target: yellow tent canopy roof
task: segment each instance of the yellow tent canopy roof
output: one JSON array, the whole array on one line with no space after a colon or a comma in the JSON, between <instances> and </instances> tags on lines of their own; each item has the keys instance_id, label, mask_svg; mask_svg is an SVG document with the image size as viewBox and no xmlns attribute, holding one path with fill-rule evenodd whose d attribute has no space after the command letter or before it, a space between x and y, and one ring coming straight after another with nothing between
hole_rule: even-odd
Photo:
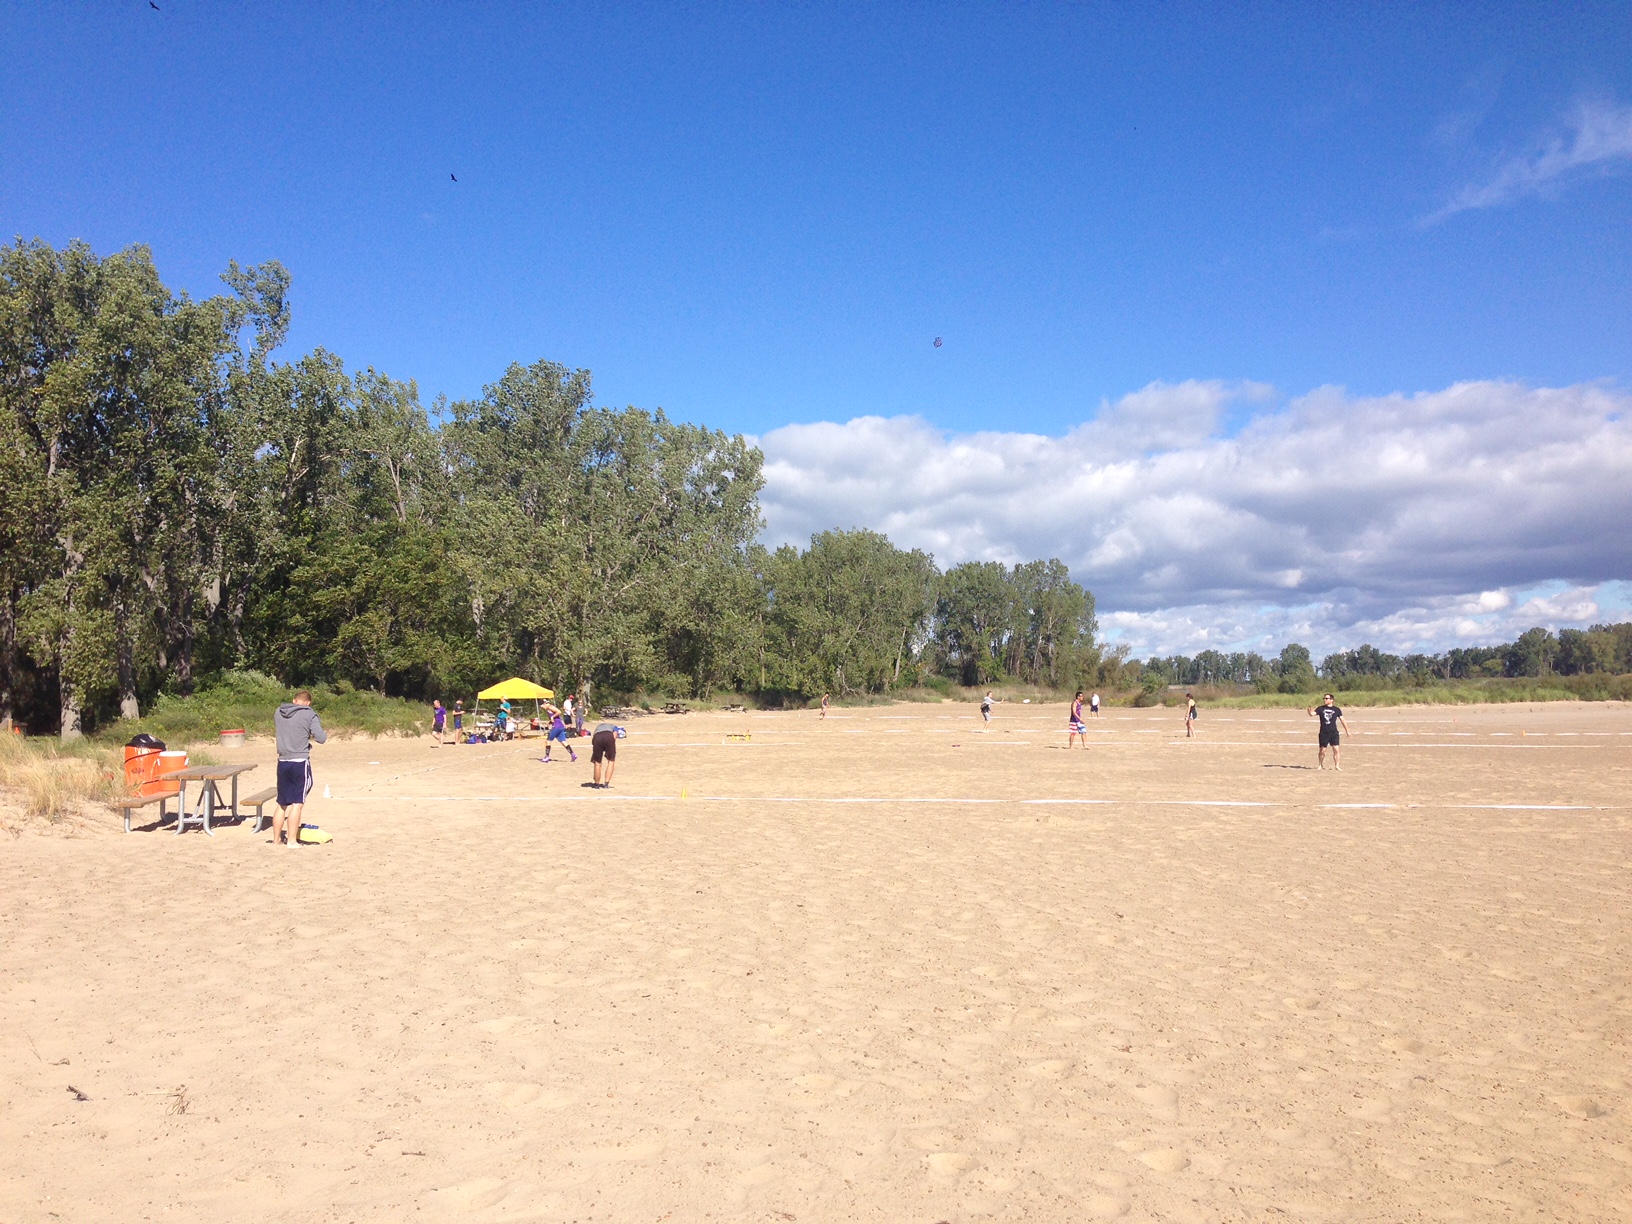
<instances>
[{"instance_id":1,"label":"yellow tent canopy roof","mask_svg":"<svg viewBox=\"0 0 1632 1224\"><path fill-rule=\"evenodd\" d=\"M490 699L494 700L507 699L552 699L554 695L553 691L521 678L512 677L478 693L478 699Z\"/></svg>"}]
</instances>

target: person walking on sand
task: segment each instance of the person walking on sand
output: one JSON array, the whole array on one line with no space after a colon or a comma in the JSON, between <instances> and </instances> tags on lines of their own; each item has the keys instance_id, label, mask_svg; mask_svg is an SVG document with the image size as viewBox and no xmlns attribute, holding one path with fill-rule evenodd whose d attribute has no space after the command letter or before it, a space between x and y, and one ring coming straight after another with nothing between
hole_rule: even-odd
<instances>
[{"instance_id":1,"label":"person walking on sand","mask_svg":"<svg viewBox=\"0 0 1632 1224\"><path fill-rule=\"evenodd\" d=\"M298 846L305 801L313 786L310 753L311 743L326 743L326 731L313 707L310 692L302 690L278 708L274 720L277 755L277 801L279 809L272 822L272 844L278 844L281 830L285 835L285 844L292 848Z\"/></svg>"},{"instance_id":2,"label":"person walking on sand","mask_svg":"<svg viewBox=\"0 0 1632 1224\"><path fill-rule=\"evenodd\" d=\"M821 698L820 705L819 720L826 720L830 702L829 694L824 692Z\"/></svg>"},{"instance_id":3,"label":"person walking on sand","mask_svg":"<svg viewBox=\"0 0 1632 1224\"><path fill-rule=\"evenodd\" d=\"M616 725L609 722L603 722L596 725L592 739L592 751L593 781L586 785L596 788L610 788L615 767L618 731Z\"/></svg>"},{"instance_id":4,"label":"person walking on sand","mask_svg":"<svg viewBox=\"0 0 1632 1224\"><path fill-rule=\"evenodd\" d=\"M992 692L988 690L983 698L981 702L981 712L984 722L990 723L992 710L995 699Z\"/></svg>"},{"instance_id":5,"label":"person walking on sand","mask_svg":"<svg viewBox=\"0 0 1632 1224\"><path fill-rule=\"evenodd\" d=\"M1198 709L1192 693L1186 692L1186 710L1185 717L1187 738L1193 738L1195 722L1198 716Z\"/></svg>"},{"instance_id":6,"label":"person walking on sand","mask_svg":"<svg viewBox=\"0 0 1632 1224\"><path fill-rule=\"evenodd\" d=\"M433 733L437 746L443 746L447 711L438 698L433 700Z\"/></svg>"},{"instance_id":7,"label":"person walking on sand","mask_svg":"<svg viewBox=\"0 0 1632 1224\"><path fill-rule=\"evenodd\" d=\"M1079 689L1073 699L1068 726L1068 750L1072 747L1073 741L1080 737L1083 746L1086 750L1086 729L1083 719L1083 694Z\"/></svg>"},{"instance_id":8,"label":"person walking on sand","mask_svg":"<svg viewBox=\"0 0 1632 1224\"><path fill-rule=\"evenodd\" d=\"M463 728L464 708L462 699L456 699L452 717L454 742L456 745L462 742L463 736Z\"/></svg>"},{"instance_id":9,"label":"person walking on sand","mask_svg":"<svg viewBox=\"0 0 1632 1224\"><path fill-rule=\"evenodd\" d=\"M1100 707L1101 701L1100 696L1096 691L1091 695L1090 702L1090 707L1091 715L1097 719L1100 715Z\"/></svg>"},{"instance_id":10,"label":"person walking on sand","mask_svg":"<svg viewBox=\"0 0 1632 1224\"><path fill-rule=\"evenodd\" d=\"M1344 734L1349 732L1341 708L1335 706L1333 693L1326 693L1321 706L1308 708L1308 715L1319 719L1318 760L1320 769L1325 770L1325 756L1327 748L1331 749L1334 768L1340 771L1340 742L1339 727Z\"/></svg>"}]
</instances>

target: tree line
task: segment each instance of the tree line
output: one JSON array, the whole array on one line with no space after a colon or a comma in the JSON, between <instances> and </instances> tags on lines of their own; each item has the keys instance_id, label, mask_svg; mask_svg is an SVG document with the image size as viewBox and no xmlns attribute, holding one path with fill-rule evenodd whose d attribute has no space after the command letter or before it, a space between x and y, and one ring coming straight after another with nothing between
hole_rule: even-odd
<instances>
[{"instance_id":1,"label":"tree line","mask_svg":"<svg viewBox=\"0 0 1632 1224\"><path fill-rule=\"evenodd\" d=\"M167 289L143 246L100 257L80 242L62 249L20 239L0 252L0 631L0 719L68 735L139 711L159 692L187 693L227 671L259 670L289 684L345 683L406 697L464 696L510 673L586 694L757 692L771 699L870 693L936 680L1069 686L1096 672L1094 601L1059 561L963 564L942 572L929 556L869 531L825 531L803 548L759 546L762 455L742 437L671 420L661 411L595 406L589 373L547 361L512 366L477 399L422 404L415 384L372 369L352 371L325 349L279 361L290 328L289 275L279 263L227 268L224 293L200 300Z\"/></svg>"},{"instance_id":2,"label":"tree line","mask_svg":"<svg viewBox=\"0 0 1632 1224\"><path fill-rule=\"evenodd\" d=\"M1140 681L1148 686L1216 684L1257 687L1260 691L1309 692L1323 684L1337 690L1393 687L1460 680L1632 673L1632 623L1594 625L1587 630L1531 628L1509 644L1456 648L1437 654L1412 653L1402 656L1384 652L1369 644L1325 656L1317 667L1308 648L1291 642L1273 659L1254 653L1204 651L1194 656L1154 657L1137 666Z\"/></svg>"}]
</instances>

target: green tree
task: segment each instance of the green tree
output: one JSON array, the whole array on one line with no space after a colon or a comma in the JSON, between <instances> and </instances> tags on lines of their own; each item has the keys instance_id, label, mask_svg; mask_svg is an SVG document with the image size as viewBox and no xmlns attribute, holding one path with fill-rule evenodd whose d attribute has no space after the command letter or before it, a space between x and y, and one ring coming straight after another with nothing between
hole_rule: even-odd
<instances>
[{"instance_id":1,"label":"green tree","mask_svg":"<svg viewBox=\"0 0 1632 1224\"><path fill-rule=\"evenodd\" d=\"M1283 647L1275 666L1277 691L1285 693L1313 692L1318 683L1310 654L1307 648L1297 643L1291 643Z\"/></svg>"},{"instance_id":2,"label":"green tree","mask_svg":"<svg viewBox=\"0 0 1632 1224\"><path fill-rule=\"evenodd\" d=\"M937 645L946 671L964 685L985 685L1005 677L1004 661L1011 657L1010 645L1018 636L1020 653L1024 650L1023 627L1024 608L1006 567L1000 562L967 562L947 570L940 580L935 612Z\"/></svg>"},{"instance_id":3,"label":"green tree","mask_svg":"<svg viewBox=\"0 0 1632 1224\"><path fill-rule=\"evenodd\" d=\"M784 545L763 564L766 586L765 666L769 687L814 696L825 691L841 693L882 692L898 682L910 665L929 616L936 573L932 558L919 551L901 551L880 533L859 530L820 532L803 553Z\"/></svg>"},{"instance_id":4,"label":"green tree","mask_svg":"<svg viewBox=\"0 0 1632 1224\"><path fill-rule=\"evenodd\" d=\"M194 302L165 290L145 248L136 247L101 260L81 243L58 252L42 243L19 242L0 253L0 432L7 454L7 476L29 492L36 523L18 553L34 567L16 601L18 632L36 660L56 673L61 733L66 739L80 734L86 705L113 689L124 712L133 714L143 645L155 639L176 649L175 665L185 674L193 662L189 600L201 593L200 569L209 527L207 493L211 468L205 437L217 387L215 364L228 349L223 301ZM150 620L161 628L159 640L145 631Z\"/></svg>"},{"instance_id":5,"label":"green tree","mask_svg":"<svg viewBox=\"0 0 1632 1224\"><path fill-rule=\"evenodd\" d=\"M1536 677L1550 674L1559 646L1558 640L1546 629L1538 627L1525 631L1504 653L1504 666L1507 676Z\"/></svg>"}]
</instances>

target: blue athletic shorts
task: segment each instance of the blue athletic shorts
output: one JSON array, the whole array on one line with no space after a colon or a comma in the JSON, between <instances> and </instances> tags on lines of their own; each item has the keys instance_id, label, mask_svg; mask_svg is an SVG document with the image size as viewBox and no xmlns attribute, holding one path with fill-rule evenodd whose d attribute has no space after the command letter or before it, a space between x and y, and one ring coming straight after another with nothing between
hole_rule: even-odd
<instances>
[{"instance_id":1,"label":"blue athletic shorts","mask_svg":"<svg viewBox=\"0 0 1632 1224\"><path fill-rule=\"evenodd\" d=\"M280 760L277 764L277 802L281 808L304 803L313 786L310 760L298 760L292 761Z\"/></svg>"},{"instance_id":2,"label":"blue athletic shorts","mask_svg":"<svg viewBox=\"0 0 1632 1224\"><path fill-rule=\"evenodd\" d=\"M560 742L564 744L568 742L568 734L564 726L561 728L551 728L547 734L547 742Z\"/></svg>"}]
</instances>

